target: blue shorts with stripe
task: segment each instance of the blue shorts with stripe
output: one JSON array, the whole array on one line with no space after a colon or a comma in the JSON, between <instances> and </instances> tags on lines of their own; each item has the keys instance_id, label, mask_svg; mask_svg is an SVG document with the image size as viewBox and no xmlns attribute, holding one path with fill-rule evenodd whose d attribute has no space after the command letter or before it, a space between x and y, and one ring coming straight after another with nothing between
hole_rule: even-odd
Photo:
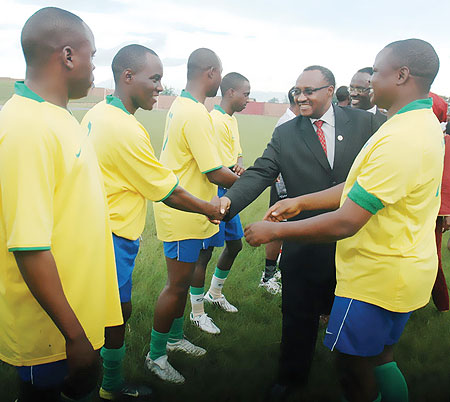
<instances>
[{"instance_id":1,"label":"blue shorts with stripe","mask_svg":"<svg viewBox=\"0 0 450 402\"><path fill-rule=\"evenodd\" d=\"M163 247L165 256L172 259L176 259L177 261L191 263L198 261L199 254L202 249L206 248L205 243L206 239L187 239L185 240L176 241L168 242L163 242Z\"/></svg>"},{"instance_id":2,"label":"blue shorts with stripe","mask_svg":"<svg viewBox=\"0 0 450 402\"><path fill-rule=\"evenodd\" d=\"M129 302L131 300L132 280L132 274L134 269L136 256L138 255L140 241L139 239L131 240L118 236L113 233L113 239L116 267L120 298L121 303Z\"/></svg>"},{"instance_id":3,"label":"blue shorts with stripe","mask_svg":"<svg viewBox=\"0 0 450 402\"><path fill-rule=\"evenodd\" d=\"M64 382L65 377L68 375L68 369L67 360L61 360L61 361L31 366L26 366L16 367L18 373L21 381L29 383L38 388L55 388L61 386Z\"/></svg>"},{"instance_id":4,"label":"blue shorts with stripe","mask_svg":"<svg viewBox=\"0 0 450 402\"><path fill-rule=\"evenodd\" d=\"M207 239L205 239L205 248L212 247L223 247L226 241L240 240L244 235L243 229L239 215L237 215L227 222L221 222L219 226L219 232ZM227 190L225 188L219 187L218 190L218 196L221 197L226 194Z\"/></svg>"},{"instance_id":5,"label":"blue shorts with stripe","mask_svg":"<svg viewBox=\"0 0 450 402\"><path fill-rule=\"evenodd\" d=\"M374 305L357 300L343 297L335 296L335 298L324 340L324 345L333 351L335 349L342 353L352 355L366 357L379 355L383 351L385 346L397 343L412 312L404 313L393 312Z\"/></svg>"}]
</instances>

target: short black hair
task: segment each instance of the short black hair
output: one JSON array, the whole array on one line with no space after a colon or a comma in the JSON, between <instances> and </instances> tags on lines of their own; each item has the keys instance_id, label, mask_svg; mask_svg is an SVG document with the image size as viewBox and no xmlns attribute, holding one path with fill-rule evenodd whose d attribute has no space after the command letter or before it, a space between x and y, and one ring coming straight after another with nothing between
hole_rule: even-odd
<instances>
[{"instance_id":1,"label":"short black hair","mask_svg":"<svg viewBox=\"0 0 450 402\"><path fill-rule=\"evenodd\" d=\"M292 91L295 89L295 86L294 86L289 90L288 95L288 99L291 106L295 106L296 104Z\"/></svg>"},{"instance_id":2,"label":"short black hair","mask_svg":"<svg viewBox=\"0 0 450 402\"><path fill-rule=\"evenodd\" d=\"M334 75L328 68L318 65L313 65L304 69L304 71L312 71L317 70L321 72L324 78L329 85L335 87L335 79Z\"/></svg>"},{"instance_id":3,"label":"short black hair","mask_svg":"<svg viewBox=\"0 0 450 402\"><path fill-rule=\"evenodd\" d=\"M84 31L86 26L83 20L76 15L66 10L55 7L46 7L39 10L29 17L22 29L21 36L21 44L26 63L28 66L45 63L48 59L50 54L61 46L62 41L65 45L69 44L76 35L75 34Z\"/></svg>"},{"instance_id":4,"label":"short black hair","mask_svg":"<svg viewBox=\"0 0 450 402\"><path fill-rule=\"evenodd\" d=\"M222 97L224 96L226 92L230 89L235 89L239 87L243 82L249 82L249 81L246 77L239 73L235 72L231 72L224 76L222 79L220 86Z\"/></svg>"},{"instance_id":5,"label":"short black hair","mask_svg":"<svg viewBox=\"0 0 450 402\"><path fill-rule=\"evenodd\" d=\"M192 52L188 59L187 68L187 76L188 80L195 78L196 75L212 67L219 67L220 61L216 53L208 48L199 48Z\"/></svg>"},{"instance_id":6,"label":"short black hair","mask_svg":"<svg viewBox=\"0 0 450 402\"><path fill-rule=\"evenodd\" d=\"M356 72L359 73L366 73L370 75L373 75L373 68L371 67L365 67L360 69Z\"/></svg>"},{"instance_id":7,"label":"short black hair","mask_svg":"<svg viewBox=\"0 0 450 402\"><path fill-rule=\"evenodd\" d=\"M336 91L336 97L338 101L343 101L349 99L349 92L347 86L340 86Z\"/></svg>"},{"instance_id":8,"label":"short black hair","mask_svg":"<svg viewBox=\"0 0 450 402\"><path fill-rule=\"evenodd\" d=\"M393 42L384 47L392 50L392 56L394 57L396 64L396 69L404 66L408 67L411 75L416 77L417 81L421 82L423 91L428 92L439 70L440 63L438 55L432 45L424 40L412 38Z\"/></svg>"},{"instance_id":9,"label":"short black hair","mask_svg":"<svg viewBox=\"0 0 450 402\"><path fill-rule=\"evenodd\" d=\"M137 44L130 44L120 49L114 57L111 65L116 86L119 81L120 77L124 70L129 69L134 72L138 72L142 68L146 61L146 56L149 54L157 56L156 52L144 46Z\"/></svg>"}]
</instances>

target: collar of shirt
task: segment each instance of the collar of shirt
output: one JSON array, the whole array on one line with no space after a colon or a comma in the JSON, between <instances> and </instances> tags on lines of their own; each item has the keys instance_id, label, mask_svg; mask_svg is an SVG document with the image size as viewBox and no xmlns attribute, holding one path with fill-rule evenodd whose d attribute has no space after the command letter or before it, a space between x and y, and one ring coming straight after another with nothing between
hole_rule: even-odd
<instances>
[{"instance_id":1,"label":"collar of shirt","mask_svg":"<svg viewBox=\"0 0 450 402\"><path fill-rule=\"evenodd\" d=\"M367 110L369 112L373 114L376 114L377 110L377 106L375 104L373 107Z\"/></svg>"},{"instance_id":2,"label":"collar of shirt","mask_svg":"<svg viewBox=\"0 0 450 402\"><path fill-rule=\"evenodd\" d=\"M315 121L320 120L325 121L323 122L333 127L335 127L335 119L334 110L332 105L331 104L329 108L320 118L316 119L310 118L312 124L314 124Z\"/></svg>"}]
</instances>

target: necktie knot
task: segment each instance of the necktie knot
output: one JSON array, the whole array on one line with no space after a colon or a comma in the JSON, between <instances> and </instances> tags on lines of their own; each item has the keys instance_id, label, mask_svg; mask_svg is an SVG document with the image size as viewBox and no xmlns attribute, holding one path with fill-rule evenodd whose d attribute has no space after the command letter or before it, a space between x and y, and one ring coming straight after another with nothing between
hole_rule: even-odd
<instances>
[{"instance_id":1,"label":"necktie knot","mask_svg":"<svg viewBox=\"0 0 450 402\"><path fill-rule=\"evenodd\" d=\"M324 122L325 121L319 120L317 120L313 123L315 124L317 128L321 128Z\"/></svg>"}]
</instances>

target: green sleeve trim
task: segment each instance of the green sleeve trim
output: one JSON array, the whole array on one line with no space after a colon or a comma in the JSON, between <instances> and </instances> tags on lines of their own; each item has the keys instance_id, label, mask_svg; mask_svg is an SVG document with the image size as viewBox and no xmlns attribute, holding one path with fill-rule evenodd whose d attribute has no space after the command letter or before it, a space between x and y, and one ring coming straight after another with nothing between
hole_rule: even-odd
<instances>
[{"instance_id":1,"label":"green sleeve trim","mask_svg":"<svg viewBox=\"0 0 450 402\"><path fill-rule=\"evenodd\" d=\"M168 198L172 194L175 189L179 184L179 180L177 176L177 181L175 185L174 186L165 197L158 201L154 201L157 202L162 202Z\"/></svg>"},{"instance_id":2,"label":"green sleeve trim","mask_svg":"<svg viewBox=\"0 0 450 402\"><path fill-rule=\"evenodd\" d=\"M371 194L361 187L356 180L353 186L348 194L348 198L349 198L354 202L369 212L374 215L380 210L384 208L383 204L375 195Z\"/></svg>"},{"instance_id":3,"label":"green sleeve trim","mask_svg":"<svg viewBox=\"0 0 450 402\"><path fill-rule=\"evenodd\" d=\"M219 169L223 167L223 165L220 165L220 166L204 171L200 172L204 174L205 174Z\"/></svg>"},{"instance_id":4,"label":"green sleeve trim","mask_svg":"<svg viewBox=\"0 0 450 402\"><path fill-rule=\"evenodd\" d=\"M42 251L49 250L52 248L49 246L45 246L41 247L20 247L8 248L9 253L10 252L21 251Z\"/></svg>"}]
</instances>

